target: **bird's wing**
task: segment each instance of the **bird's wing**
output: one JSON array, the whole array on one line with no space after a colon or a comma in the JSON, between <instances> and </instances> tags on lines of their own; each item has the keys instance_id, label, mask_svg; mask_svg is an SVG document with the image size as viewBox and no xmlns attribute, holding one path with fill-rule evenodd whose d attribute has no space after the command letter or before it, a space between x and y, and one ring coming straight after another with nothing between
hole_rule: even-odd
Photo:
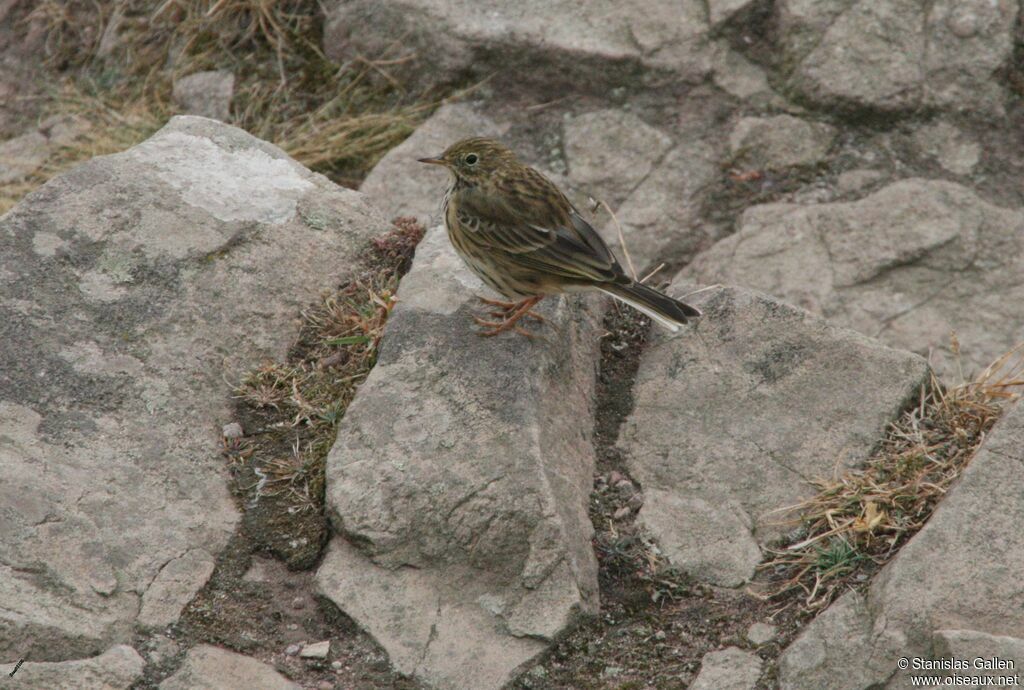
<instances>
[{"instance_id":1,"label":"bird's wing","mask_svg":"<svg viewBox=\"0 0 1024 690\"><path fill-rule=\"evenodd\" d=\"M507 260L532 269L560 275L568 279L589 282L618 281L624 273L614 256L595 230L586 222L553 183L531 169L527 175L510 180L499 181L497 190L483 193L477 190L469 190L461 195L457 207L460 224L467 229L467 239L489 250L503 252Z\"/></svg>"}]
</instances>

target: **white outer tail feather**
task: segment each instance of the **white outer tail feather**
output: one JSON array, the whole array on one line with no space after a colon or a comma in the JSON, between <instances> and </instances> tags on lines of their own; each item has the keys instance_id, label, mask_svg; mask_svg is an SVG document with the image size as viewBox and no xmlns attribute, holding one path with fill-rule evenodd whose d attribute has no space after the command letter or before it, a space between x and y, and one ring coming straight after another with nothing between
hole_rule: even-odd
<instances>
[{"instance_id":1,"label":"white outer tail feather","mask_svg":"<svg viewBox=\"0 0 1024 690\"><path fill-rule=\"evenodd\" d=\"M661 325L673 333L678 333L681 329L681 324L669 319L653 310L647 306L625 297L602 288L597 288L602 292L636 309Z\"/></svg>"}]
</instances>

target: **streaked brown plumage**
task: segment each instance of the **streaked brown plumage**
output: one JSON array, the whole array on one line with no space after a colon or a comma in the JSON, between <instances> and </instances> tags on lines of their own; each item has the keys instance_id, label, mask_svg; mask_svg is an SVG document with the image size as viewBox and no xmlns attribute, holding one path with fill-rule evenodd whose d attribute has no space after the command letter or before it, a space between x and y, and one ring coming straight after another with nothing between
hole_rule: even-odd
<instances>
[{"instance_id":1,"label":"streaked brown plumage","mask_svg":"<svg viewBox=\"0 0 1024 690\"><path fill-rule=\"evenodd\" d=\"M519 162L509 148L490 138L469 138L453 144L440 157L419 159L423 162L445 166L454 176L444 201L444 216L450 242L472 271L493 289L514 302L487 301L503 308L501 322L476 320L490 329L481 335L493 335L513 328L521 317L533 314L528 310L546 295L597 289L633 306L674 332L690 318L698 317L701 311L632 280L624 271L606 244L553 183L535 170Z\"/></svg>"}]
</instances>

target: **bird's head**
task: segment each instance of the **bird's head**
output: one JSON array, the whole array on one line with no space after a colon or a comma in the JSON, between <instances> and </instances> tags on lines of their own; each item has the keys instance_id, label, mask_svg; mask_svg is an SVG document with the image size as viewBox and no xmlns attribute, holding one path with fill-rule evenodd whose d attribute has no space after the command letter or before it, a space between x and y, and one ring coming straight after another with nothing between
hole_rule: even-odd
<instances>
[{"instance_id":1,"label":"bird's head","mask_svg":"<svg viewBox=\"0 0 1024 690\"><path fill-rule=\"evenodd\" d=\"M460 140L449 147L438 157L418 159L424 163L441 165L449 169L457 178L471 184L475 184L482 180L487 179L508 166L518 164L515 155L504 145L493 139L478 137Z\"/></svg>"}]
</instances>

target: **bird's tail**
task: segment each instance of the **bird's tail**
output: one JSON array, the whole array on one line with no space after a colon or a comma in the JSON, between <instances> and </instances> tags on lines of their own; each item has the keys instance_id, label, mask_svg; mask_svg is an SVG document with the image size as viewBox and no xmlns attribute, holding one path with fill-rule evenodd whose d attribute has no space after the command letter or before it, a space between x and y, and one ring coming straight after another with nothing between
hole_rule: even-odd
<instances>
[{"instance_id":1,"label":"bird's tail","mask_svg":"<svg viewBox=\"0 0 1024 690\"><path fill-rule=\"evenodd\" d=\"M633 307L668 329L673 332L678 332L682 324L686 324L689 319L699 317L702 313L699 309L672 298L640 283L634 282L628 285L601 285L600 290Z\"/></svg>"}]
</instances>

